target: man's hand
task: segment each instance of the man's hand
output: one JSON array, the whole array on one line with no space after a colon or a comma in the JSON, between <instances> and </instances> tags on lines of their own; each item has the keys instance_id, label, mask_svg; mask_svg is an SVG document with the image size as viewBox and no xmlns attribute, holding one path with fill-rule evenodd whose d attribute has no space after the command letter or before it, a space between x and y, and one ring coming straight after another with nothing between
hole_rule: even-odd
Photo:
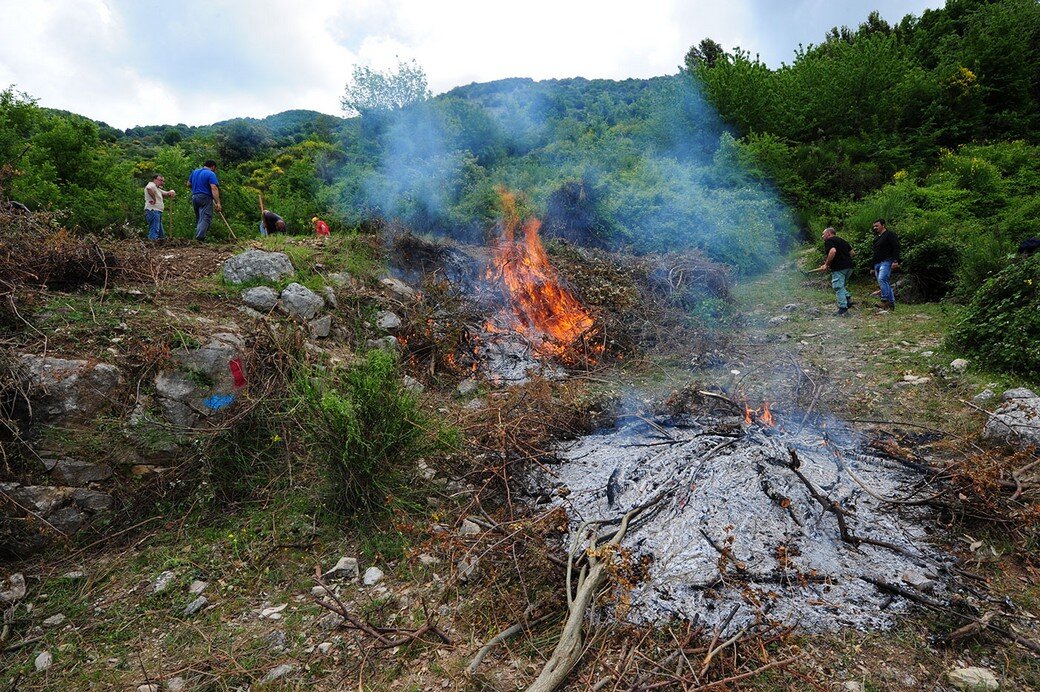
<instances>
[{"instance_id":1,"label":"man's hand","mask_svg":"<svg viewBox=\"0 0 1040 692\"><path fill-rule=\"evenodd\" d=\"M825 263L818 267L816 271L823 272L828 271L829 269L828 265Z\"/></svg>"},{"instance_id":2,"label":"man's hand","mask_svg":"<svg viewBox=\"0 0 1040 692\"><path fill-rule=\"evenodd\" d=\"M893 262L891 266L892 270L898 270L900 267L900 263L898 262Z\"/></svg>"},{"instance_id":3,"label":"man's hand","mask_svg":"<svg viewBox=\"0 0 1040 692\"><path fill-rule=\"evenodd\" d=\"M220 203L221 202L215 202L215 208L217 212L221 212L222 211L222 207Z\"/></svg>"}]
</instances>

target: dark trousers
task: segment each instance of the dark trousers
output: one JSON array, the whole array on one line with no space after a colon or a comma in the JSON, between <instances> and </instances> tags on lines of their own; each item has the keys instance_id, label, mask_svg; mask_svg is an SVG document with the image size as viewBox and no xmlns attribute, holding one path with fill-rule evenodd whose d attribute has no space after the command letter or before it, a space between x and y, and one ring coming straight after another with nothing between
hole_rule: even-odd
<instances>
[{"instance_id":1,"label":"dark trousers","mask_svg":"<svg viewBox=\"0 0 1040 692\"><path fill-rule=\"evenodd\" d=\"M192 203L196 219L196 234L195 239L204 241L211 224L214 206L214 199L212 195L202 193L192 194Z\"/></svg>"}]
</instances>

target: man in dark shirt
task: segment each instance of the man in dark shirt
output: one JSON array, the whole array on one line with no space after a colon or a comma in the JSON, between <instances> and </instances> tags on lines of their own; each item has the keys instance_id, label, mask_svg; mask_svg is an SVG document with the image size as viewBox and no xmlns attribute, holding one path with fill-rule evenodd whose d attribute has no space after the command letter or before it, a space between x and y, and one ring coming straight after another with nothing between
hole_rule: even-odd
<instances>
[{"instance_id":1,"label":"man in dark shirt","mask_svg":"<svg viewBox=\"0 0 1040 692\"><path fill-rule=\"evenodd\" d=\"M873 252L871 261L872 271L875 276L880 290L881 301L877 306L883 309L894 310L895 306L894 293L889 281L892 271L899 268L899 259L900 251L898 238L895 233L887 229L883 219L877 219L873 224L873 230L877 236L873 244Z\"/></svg>"},{"instance_id":2,"label":"man in dark shirt","mask_svg":"<svg viewBox=\"0 0 1040 692\"><path fill-rule=\"evenodd\" d=\"M277 232L284 233L286 229L286 225L282 217L268 210L262 211L262 219L260 225L260 232L262 236Z\"/></svg>"},{"instance_id":3,"label":"man in dark shirt","mask_svg":"<svg viewBox=\"0 0 1040 692\"><path fill-rule=\"evenodd\" d=\"M825 259L819 270L831 272L831 283L834 290L838 308L836 316L847 316L848 309L853 305L850 293L847 288L847 284L853 269L852 257L856 253L849 243L838 236L832 227L828 227L823 232L822 236L824 243Z\"/></svg>"}]
</instances>

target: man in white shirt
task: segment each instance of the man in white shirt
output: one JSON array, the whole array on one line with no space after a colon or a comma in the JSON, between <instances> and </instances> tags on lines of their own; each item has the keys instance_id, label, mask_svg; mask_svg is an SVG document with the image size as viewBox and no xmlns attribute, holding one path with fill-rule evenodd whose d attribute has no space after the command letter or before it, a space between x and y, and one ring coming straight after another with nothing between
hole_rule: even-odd
<instances>
[{"instance_id":1,"label":"man in white shirt","mask_svg":"<svg viewBox=\"0 0 1040 692\"><path fill-rule=\"evenodd\" d=\"M172 190L164 190L162 186L166 183L162 174L156 174L146 186L144 191L145 205L145 217L149 230L148 239L153 240L160 240L165 237L162 222L162 216L164 209L164 197L174 197L176 193Z\"/></svg>"}]
</instances>

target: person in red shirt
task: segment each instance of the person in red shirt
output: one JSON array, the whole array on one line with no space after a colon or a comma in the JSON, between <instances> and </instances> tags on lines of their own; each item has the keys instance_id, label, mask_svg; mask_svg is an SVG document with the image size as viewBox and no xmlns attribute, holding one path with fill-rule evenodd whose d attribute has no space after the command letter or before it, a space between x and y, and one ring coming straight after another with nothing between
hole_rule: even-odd
<instances>
[{"instance_id":1,"label":"person in red shirt","mask_svg":"<svg viewBox=\"0 0 1040 692\"><path fill-rule=\"evenodd\" d=\"M330 236L330 229L327 223L317 217L312 217L312 223L314 224L315 230L317 236Z\"/></svg>"}]
</instances>

